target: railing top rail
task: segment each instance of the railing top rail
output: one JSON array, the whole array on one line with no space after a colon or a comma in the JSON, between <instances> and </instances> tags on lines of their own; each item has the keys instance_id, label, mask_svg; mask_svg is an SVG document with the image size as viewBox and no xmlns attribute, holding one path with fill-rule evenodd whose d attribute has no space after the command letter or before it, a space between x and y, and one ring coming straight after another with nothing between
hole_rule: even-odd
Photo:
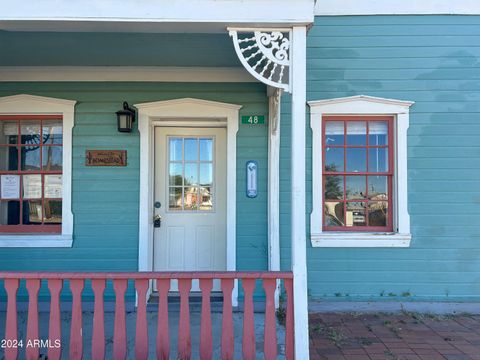
<instances>
[{"instance_id":1,"label":"railing top rail","mask_svg":"<svg viewBox=\"0 0 480 360\"><path fill-rule=\"evenodd\" d=\"M225 271L208 272L204 271L186 272L26 272L0 271L0 279L293 279L293 272L268 271Z\"/></svg>"}]
</instances>

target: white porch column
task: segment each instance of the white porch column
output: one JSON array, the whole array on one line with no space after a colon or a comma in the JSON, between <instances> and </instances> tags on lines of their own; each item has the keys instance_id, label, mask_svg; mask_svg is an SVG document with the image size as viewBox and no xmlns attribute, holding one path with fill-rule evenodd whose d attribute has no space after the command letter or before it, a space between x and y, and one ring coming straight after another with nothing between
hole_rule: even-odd
<instances>
[{"instance_id":1,"label":"white porch column","mask_svg":"<svg viewBox=\"0 0 480 360\"><path fill-rule=\"evenodd\" d=\"M306 27L293 27L291 56L292 62L291 80L292 92L291 154L291 190L292 194L291 215L291 259L294 278L294 303L295 359L309 359L308 316L307 281L306 250L306 219L305 180L305 164L306 142L305 138L306 128Z\"/></svg>"}]
</instances>

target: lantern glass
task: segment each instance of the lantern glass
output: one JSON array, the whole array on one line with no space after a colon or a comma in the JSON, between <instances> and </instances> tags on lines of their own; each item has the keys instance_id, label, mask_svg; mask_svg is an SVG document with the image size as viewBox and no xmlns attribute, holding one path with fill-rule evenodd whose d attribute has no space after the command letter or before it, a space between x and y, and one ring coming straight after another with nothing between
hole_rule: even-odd
<instances>
[{"instance_id":1,"label":"lantern glass","mask_svg":"<svg viewBox=\"0 0 480 360\"><path fill-rule=\"evenodd\" d=\"M118 124L118 131L121 132L131 132L132 130L132 120L133 116L129 113L125 112L119 112L118 114L117 112Z\"/></svg>"}]
</instances>

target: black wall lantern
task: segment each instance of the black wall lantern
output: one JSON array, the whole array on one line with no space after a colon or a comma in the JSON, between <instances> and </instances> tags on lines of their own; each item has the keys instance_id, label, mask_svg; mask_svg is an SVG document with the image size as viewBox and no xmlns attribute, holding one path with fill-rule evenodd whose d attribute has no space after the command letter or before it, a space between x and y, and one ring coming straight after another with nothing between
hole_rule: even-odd
<instances>
[{"instance_id":1,"label":"black wall lantern","mask_svg":"<svg viewBox=\"0 0 480 360\"><path fill-rule=\"evenodd\" d=\"M129 107L128 103L127 102L123 102L123 110L116 112L117 117L117 121L118 131L121 132L131 132L133 127L133 123L135 120L135 111Z\"/></svg>"}]
</instances>

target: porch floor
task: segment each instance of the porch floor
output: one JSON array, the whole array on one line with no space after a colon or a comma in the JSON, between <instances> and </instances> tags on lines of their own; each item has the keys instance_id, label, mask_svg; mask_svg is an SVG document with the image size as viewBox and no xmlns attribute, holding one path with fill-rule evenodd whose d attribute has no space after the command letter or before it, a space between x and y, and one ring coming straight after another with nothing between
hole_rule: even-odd
<instances>
[{"instance_id":1,"label":"porch floor","mask_svg":"<svg viewBox=\"0 0 480 360\"><path fill-rule=\"evenodd\" d=\"M191 329L192 359L199 359L200 319L200 312L191 305L190 319ZM83 311L83 359L91 359L91 343L93 319L93 312ZM213 359L221 359L220 339L221 341L222 312L212 311ZM127 343L127 359L134 359L136 312L126 312ZM242 359L242 344L243 312L233 312L234 328L234 339L235 359ZM170 343L170 359L177 359L177 340L179 316L179 311L169 311ZM105 312L106 359L113 359L113 344L114 312ZM155 344L157 320L157 311L147 311L149 338L149 359L155 359ZM263 359L263 334L264 314L255 312L254 316L257 354L256 359ZM62 359L69 359L70 312L62 312ZM277 326L278 359L285 359L285 334L283 326ZM48 339L48 312L39 312L39 331L40 339ZM19 340L23 340L25 345L27 318L27 312L18 311L18 320ZM0 339L4 339L5 312L0 312ZM25 358L24 349L19 349L19 359ZM48 349L42 347L40 354L46 355ZM0 349L0 359L3 359L3 350Z\"/></svg>"},{"instance_id":2,"label":"porch floor","mask_svg":"<svg viewBox=\"0 0 480 360\"><path fill-rule=\"evenodd\" d=\"M401 313L390 314L384 313L314 313L310 314L310 358L321 360L470 360L480 360L480 315L467 314L451 315L441 315L418 313L405 311Z\"/></svg>"}]
</instances>

